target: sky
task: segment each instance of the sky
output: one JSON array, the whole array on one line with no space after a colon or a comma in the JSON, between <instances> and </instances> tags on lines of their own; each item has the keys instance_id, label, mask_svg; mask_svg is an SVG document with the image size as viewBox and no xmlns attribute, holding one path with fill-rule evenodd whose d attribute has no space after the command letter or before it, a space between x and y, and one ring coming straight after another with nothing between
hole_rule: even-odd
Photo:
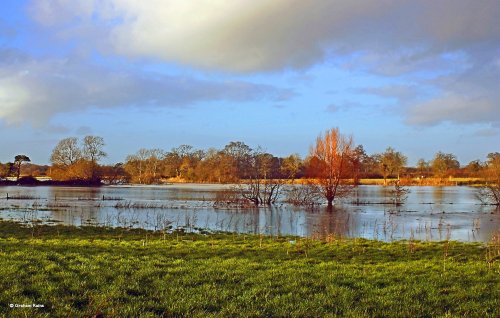
<instances>
[{"instance_id":1,"label":"sky","mask_svg":"<svg viewBox=\"0 0 500 318\"><path fill-rule=\"evenodd\" d=\"M241 141L279 156L297 153L304 157L319 133L337 126L341 133L353 136L355 143L363 145L368 154L380 153L390 146L405 154L411 166L421 158L429 160L439 151L455 154L463 166L474 159L485 160L487 153L499 151L500 137L500 0L446 0L424 1L387 0L270 0L234 1L210 0L189 1L165 0L3 0L0 15L0 162L12 161L16 154L27 154L35 163L46 164L55 145L63 138L96 135L105 138L106 163L121 162L141 148L159 148L167 151L184 143L203 149L220 148L232 141Z\"/></svg>"}]
</instances>

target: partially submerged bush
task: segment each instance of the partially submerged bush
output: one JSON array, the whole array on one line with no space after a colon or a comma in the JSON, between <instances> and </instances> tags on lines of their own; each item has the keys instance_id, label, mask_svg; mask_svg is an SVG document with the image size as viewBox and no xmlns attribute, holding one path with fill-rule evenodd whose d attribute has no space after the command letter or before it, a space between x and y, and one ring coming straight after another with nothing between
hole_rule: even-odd
<instances>
[{"instance_id":1,"label":"partially submerged bush","mask_svg":"<svg viewBox=\"0 0 500 318\"><path fill-rule=\"evenodd\" d=\"M490 204L500 206L500 186L497 184L488 184L479 188L478 189L476 193L476 198L483 204Z\"/></svg>"},{"instance_id":2,"label":"partially submerged bush","mask_svg":"<svg viewBox=\"0 0 500 318\"><path fill-rule=\"evenodd\" d=\"M402 205L406 201L407 197L410 192L410 189L401 185L400 180L397 180L393 183L394 187L391 191L390 189L389 193L391 198L392 203L398 206Z\"/></svg>"},{"instance_id":3,"label":"partially submerged bush","mask_svg":"<svg viewBox=\"0 0 500 318\"><path fill-rule=\"evenodd\" d=\"M487 162L487 166L483 173L484 173L485 185L479 188L477 192L476 197L484 204L491 204L495 205L500 206L500 154L495 153L489 155L489 161Z\"/></svg>"},{"instance_id":4,"label":"partially submerged bush","mask_svg":"<svg viewBox=\"0 0 500 318\"><path fill-rule=\"evenodd\" d=\"M256 206L249 201L248 199L242 198L240 194L237 189L234 188L226 190L217 192L216 195L213 206L214 208L235 207L243 207Z\"/></svg>"},{"instance_id":5,"label":"partially submerged bush","mask_svg":"<svg viewBox=\"0 0 500 318\"><path fill-rule=\"evenodd\" d=\"M313 185L293 185L288 188L285 192L285 202L286 202L295 206L301 206L312 207L320 205L320 203L322 198L318 190L313 187Z\"/></svg>"}]
</instances>

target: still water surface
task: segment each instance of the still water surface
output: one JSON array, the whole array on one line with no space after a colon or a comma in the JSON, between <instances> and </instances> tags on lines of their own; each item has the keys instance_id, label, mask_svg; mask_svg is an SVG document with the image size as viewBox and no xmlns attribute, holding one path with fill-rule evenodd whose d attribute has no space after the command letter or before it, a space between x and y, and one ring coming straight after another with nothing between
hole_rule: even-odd
<instances>
[{"instance_id":1,"label":"still water surface","mask_svg":"<svg viewBox=\"0 0 500 318\"><path fill-rule=\"evenodd\" d=\"M189 231L202 228L217 231L227 231L245 233L259 233L277 235L294 235L308 237L323 237L329 235L340 237L360 237L388 241L406 239L433 240L488 241L500 232L500 211L492 206L480 205L475 196L475 189L468 187L412 187L406 203L400 207L382 203L389 201L387 189L380 186L360 186L353 197L336 205L332 213L323 207L313 210L282 204L273 207L255 208L214 208L213 200L218 192L230 189L228 185L173 184L162 186L115 186L96 188L66 187L0 187L0 218L30 222L40 220L49 223L60 222L71 225L95 225L137 227L151 229L178 228L182 227Z\"/></svg>"}]
</instances>

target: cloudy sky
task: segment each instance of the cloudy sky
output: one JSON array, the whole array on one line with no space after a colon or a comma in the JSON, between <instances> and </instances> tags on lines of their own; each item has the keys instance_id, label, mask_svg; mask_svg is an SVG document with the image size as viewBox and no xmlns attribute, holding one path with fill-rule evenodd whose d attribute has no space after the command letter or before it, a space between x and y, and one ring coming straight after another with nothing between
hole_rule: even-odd
<instances>
[{"instance_id":1,"label":"cloudy sky","mask_svg":"<svg viewBox=\"0 0 500 318\"><path fill-rule=\"evenodd\" d=\"M11 161L16 154L25 153L38 163L47 163L52 149L60 139L72 136L99 135L105 139L109 162L119 162L142 147L168 149L187 143L198 148L221 147L231 141L242 141L254 147L259 145L278 156L298 153L304 156L317 134L333 126L350 135L371 154L391 146L407 155L412 165L420 158L431 159L437 151L454 152L463 165L474 159L484 159L487 153L500 150L500 30L498 23L500 4L499 0L446 0L424 1L387 0L272 0L232 1L212 0L188 1L166 0L3 0L0 18L0 162Z\"/></svg>"}]
</instances>

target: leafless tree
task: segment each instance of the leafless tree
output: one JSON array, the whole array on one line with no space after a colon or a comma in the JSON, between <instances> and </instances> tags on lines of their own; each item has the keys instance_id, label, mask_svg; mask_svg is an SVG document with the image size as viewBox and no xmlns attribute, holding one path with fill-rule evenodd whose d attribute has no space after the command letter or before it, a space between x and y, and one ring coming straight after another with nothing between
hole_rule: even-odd
<instances>
[{"instance_id":1,"label":"leafless tree","mask_svg":"<svg viewBox=\"0 0 500 318\"><path fill-rule=\"evenodd\" d=\"M301 184L289 186L285 191L285 202L297 206L301 206L305 207L312 208L319 206L322 198L321 191L318 184L311 183L304 185Z\"/></svg>"},{"instance_id":2,"label":"leafless tree","mask_svg":"<svg viewBox=\"0 0 500 318\"><path fill-rule=\"evenodd\" d=\"M56 146L53 150L50 158L51 164L55 165L67 167L75 163L82 158L81 150L78 145L78 141L76 137L66 138L61 140Z\"/></svg>"},{"instance_id":3,"label":"leafless tree","mask_svg":"<svg viewBox=\"0 0 500 318\"><path fill-rule=\"evenodd\" d=\"M248 177L240 181L238 185L238 189L242 197L256 205L270 205L276 203L280 195L284 181L281 177L280 173L281 167L279 159L270 154L259 149L251 152L247 157L246 166L246 172Z\"/></svg>"},{"instance_id":4,"label":"leafless tree","mask_svg":"<svg viewBox=\"0 0 500 318\"><path fill-rule=\"evenodd\" d=\"M83 149L82 153L84 159L90 162L91 176L91 180L98 180L98 161L107 156L107 154L103 151L104 143L104 138L97 136L85 136L83 140Z\"/></svg>"},{"instance_id":5,"label":"leafless tree","mask_svg":"<svg viewBox=\"0 0 500 318\"><path fill-rule=\"evenodd\" d=\"M140 148L136 153L137 154L127 156L125 164L125 169L132 177L132 182L137 182L140 184L147 183L145 179L146 162L149 156L149 150L144 148Z\"/></svg>"},{"instance_id":6,"label":"leafless tree","mask_svg":"<svg viewBox=\"0 0 500 318\"><path fill-rule=\"evenodd\" d=\"M485 185L479 188L477 194L477 198L484 204L492 204L500 206L500 153L496 152L497 153L490 153L488 156L488 161L484 170L484 179Z\"/></svg>"},{"instance_id":7,"label":"leafless tree","mask_svg":"<svg viewBox=\"0 0 500 318\"><path fill-rule=\"evenodd\" d=\"M164 156L164 152L160 149L157 148L149 150L149 157L147 167L148 174L150 175L150 178L153 183L157 183L159 180L161 175L160 172L160 168L162 160Z\"/></svg>"},{"instance_id":8,"label":"leafless tree","mask_svg":"<svg viewBox=\"0 0 500 318\"><path fill-rule=\"evenodd\" d=\"M79 147L77 138L73 137L64 139L59 142L53 150L50 159L52 163L51 175L54 179L63 180L83 180L95 182L99 182L99 166L98 161L107 155L103 150L104 142L103 137L93 136L86 136L83 140L83 145Z\"/></svg>"},{"instance_id":9,"label":"leafless tree","mask_svg":"<svg viewBox=\"0 0 500 318\"><path fill-rule=\"evenodd\" d=\"M103 158L108 155L103 151L104 143L104 138L97 136L85 136L83 140L83 157L87 160L92 161L90 162L96 163Z\"/></svg>"}]
</instances>

